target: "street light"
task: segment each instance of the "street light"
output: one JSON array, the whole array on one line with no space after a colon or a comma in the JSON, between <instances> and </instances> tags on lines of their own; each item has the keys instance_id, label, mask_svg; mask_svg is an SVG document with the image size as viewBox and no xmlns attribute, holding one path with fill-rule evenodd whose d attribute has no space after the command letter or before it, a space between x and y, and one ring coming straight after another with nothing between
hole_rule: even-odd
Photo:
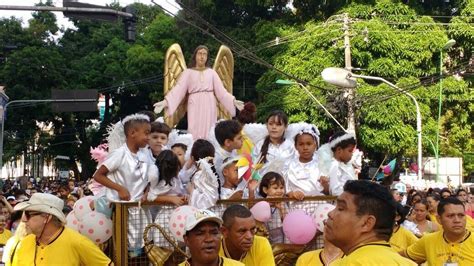
<instances>
[{"instance_id":1,"label":"street light","mask_svg":"<svg viewBox=\"0 0 474 266\"><path fill-rule=\"evenodd\" d=\"M456 41L452 39L449 39L440 51L440 60L439 64L440 72L439 71L440 77L439 96L438 115L438 119L436 139L436 151L435 155L436 159L436 181L439 181L439 161L440 153L439 140L440 134L441 120L442 98L442 94L443 86L442 77L443 55L443 51L446 51L456 44Z\"/></svg>"},{"instance_id":2,"label":"street light","mask_svg":"<svg viewBox=\"0 0 474 266\"><path fill-rule=\"evenodd\" d=\"M326 68L321 73L323 80L331 84L342 87L356 87L357 81L353 78L360 78L370 80L375 80L380 81L399 91L403 93L413 100L415 104L416 110L416 114L417 124L416 126L418 142L418 152L417 156L418 166L418 171L417 175L419 180L423 179L422 178L422 173L421 169L422 163L422 134L421 115L418 103L415 97L411 94L404 90L403 90L392 83L380 77L369 76L361 75L354 74L347 70L342 68Z\"/></svg>"},{"instance_id":3,"label":"street light","mask_svg":"<svg viewBox=\"0 0 474 266\"><path fill-rule=\"evenodd\" d=\"M287 80L278 79L275 83L281 85L298 85L316 102L337 125L343 129L343 131L347 132L346 130L334 116L326 109L324 105L322 105L320 101L302 84L298 82Z\"/></svg>"}]
</instances>

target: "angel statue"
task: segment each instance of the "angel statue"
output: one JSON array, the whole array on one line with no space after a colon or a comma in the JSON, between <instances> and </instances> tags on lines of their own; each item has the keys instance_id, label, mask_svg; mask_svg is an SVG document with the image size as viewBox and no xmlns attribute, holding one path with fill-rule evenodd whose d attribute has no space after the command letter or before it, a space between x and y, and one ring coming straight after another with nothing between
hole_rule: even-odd
<instances>
[{"instance_id":1,"label":"angel statue","mask_svg":"<svg viewBox=\"0 0 474 266\"><path fill-rule=\"evenodd\" d=\"M229 48L223 45L220 48L212 70L208 65L208 57L209 49L203 45L198 46L194 51L189 68L186 68L182 51L179 44L174 43L167 51L165 59L164 80L164 91L165 99L154 104L154 108L155 113L159 113L164 109L165 122L171 127L175 126L187 111L188 129L188 133L192 134L194 140L202 138L207 139L210 128L215 125L217 119L229 119L236 114L235 108L243 110L243 102L236 100L232 93L232 88L234 61L233 56Z\"/></svg>"}]
</instances>

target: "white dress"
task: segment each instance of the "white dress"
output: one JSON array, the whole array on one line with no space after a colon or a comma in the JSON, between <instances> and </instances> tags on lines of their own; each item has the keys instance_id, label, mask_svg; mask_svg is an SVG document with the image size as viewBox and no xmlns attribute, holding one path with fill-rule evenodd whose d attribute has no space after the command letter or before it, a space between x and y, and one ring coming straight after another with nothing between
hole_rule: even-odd
<instances>
[{"instance_id":1,"label":"white dress","mask_svg":"<svg viewBox=\"0 0 474 266\"><path fill-rule=\"evenodd\" d=\"M199 170L193 176L191 181L194 187L193 191L191 193L189 201L189 205L199 209L207 209L214 206L219 198L219 194L218 189L219 185L217 180L218 178L216 174L211 170L211 165L204 159L202 159L197 162L199 166Z\"/></svg>"},{"instance_id":2,"label":"white dress","mask_svg":"<svg viewBox=\"0 0 474 266\"><path fill-rule=\"evenodd\" d=\"M318 196L323 195L323 187L319 181L321 174L318 165L318 160L314 159L307 163L303 163L298 160L300 159L295 157L287 163L284 173L286 192L299 191L303 192L305 196Z\"/></svg>"},{"instance_id":3,"label":"white dress","mask_svg":"<svg viewBox=\"0 0 474 266\"><path fill-rule=\"evenodd\" d=\"M289 139L285 139L285 141L279 145L275 145L271 143L269 144L268 151L266 158L267 161L259 171L259 174L263 176L266 173L271 171L276 172L282 174L284 167L285 163L291 158L297 154L293 141ZM252 157L256 160L259 160L261 156L261 151L265 138L256 144L252 153Z\"/></svg>"}]
</instances>

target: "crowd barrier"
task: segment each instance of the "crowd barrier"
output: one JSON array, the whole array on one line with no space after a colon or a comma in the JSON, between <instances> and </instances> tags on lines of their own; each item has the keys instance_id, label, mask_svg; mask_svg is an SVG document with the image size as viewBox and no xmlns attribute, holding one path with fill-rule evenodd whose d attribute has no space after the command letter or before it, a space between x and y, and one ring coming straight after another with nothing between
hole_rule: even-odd
<instances>
[{"instance_id":1,"label":"crowd barrier","mask_svg":"<svg viewBox=\"0 0 474 266\"><path fill-rule=\"evenodd\" d=\"M143 232L148 224L152 222L159 225L172 241L177 242L169 230L169 225L171 213L176 209L176 206L166 204L146 203L141 204L129 202L123 203L115 203L113 217L114 227L114 231L112 239L109 243L109 255L113 260L116 265L154 265L148 258L144 249L135 249L132 247L142 247L144 243L143 238ZM312 241L305 245L295 245L290 243L284 234L281 220L277 217L264 224L258 223L258 235L267 236L272 246L277 265L293 265L300 254L306 251L323 247L323 241L320 232L315 236ZM297 201L293 199L283 198L262 199L250 200L221 200L213 207L209 209L221 217L227 207L234 204L241 204L250 208L256 203L261 200L265 200L271 204L281 202L285 205L288 212L299 209L304 210L311 215L313 214L318 205L326 203L334 203L336 197L328 196L318 196L314 197L307 197L302 201ZM150 227L146 236L149 241L149 248L152 244L162 249L159 253L168 252L170 256L165 265L176 265L185 259L184 255L176 250L176 248L154 227ZM131 237L127 235L129 225L137 230ZM178 242L178 246L185 251L184 243Z\"/></svg>"}]
</instances>

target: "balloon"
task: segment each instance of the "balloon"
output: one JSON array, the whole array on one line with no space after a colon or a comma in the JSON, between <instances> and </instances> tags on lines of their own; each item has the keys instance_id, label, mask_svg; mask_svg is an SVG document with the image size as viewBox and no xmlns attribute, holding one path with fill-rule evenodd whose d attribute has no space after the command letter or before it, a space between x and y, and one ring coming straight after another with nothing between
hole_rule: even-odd
<instances>
[{"instance_id":1,"label":"balloon","mask_svg":"<svg viewBox=\"0 0 474 266\"><path fill-rule=\"evenodd\" d=\"M93 211L91 206L91 202L95 201L93 196L85 196L87 197L80 198L74 205L74 206L73 210L75 214L77 219L80 220L82 219L84 215L88 213Z\"/></svg>"},{"instance_id":2,"label":"balloon","mask_svg":"<svg viewBox=\"0 0 474 266\"><path fill-rule=\"evenodd\" d=\"M335 207L334 205L326 203L322 204L319 204L316 208L313 214L314 222L318 231L323 232L324 230L324 222L328 217L328 213L334 209Z\"/></svg>"},{"instance_id":3,"label":"balloon","mask_svg":"<svg viewBox=\"0 0 474 266\"><path fill-rule=\"evenodd\" d=\"M83 235L87 237L96 244L104 243L106 241L112 236L112 231L113 225L112 220L108 218L103 214L98 212L93 211L84 215L82 219L79 223L79 232Z\"/></svg>"},{"instance_id":4,"label":"balloon","mask_svg":"<svg viewBox=\"0 0 474 266\"><path fill-rule=\"evenodd\" d=\"M170 217L169 228L174 237L178 240L184 242L183 236L185 232L184 229L185 223L187 216L192 214L196 211L199 210L194 207L188 205L184 205L177 208L171 213Z\"/></svg>"},{"instance_id":5,"label":"balloon","mask_svg":"<svg viewBox=\"0 0 474 266\"><path fill-rule=\"evenodd\" d=\"M96 211L105 215L109 218L113 217L112 216L112 204L108 201L106 197L104 196L105 197L100 197L94 200L94 204L95 210Z\"/></svg>"},{"instance_id":6,"label":"balloon","mask_svg":"<svg viewBox=\"0 0 474 266\"><path fill-rule=\"evenodd\" d=\"M71 211L66 217L66 226L77 231L79 231L79 222L75 215L74 211Z\"/></svg>"},{"instance_id":7,"label":"balloon","mask_svg":"<svg viewBox=\"0 0 474 266\"><path fill-rule=\"evenodd\" d=\"M257 203L249 210L251 211L253 216L257 221L264 222L268 222L271 218L271 211L270 204L266 201L261 201Z\"/></svg>"},{"instance_id":8,"label":"balloon","mask_svg":"<svg viewBox=\"0 0 474 266\"><path fill-rule=\"evenodd\" d=\"M311 241L314 237L316 233L316 226L313 220L313 218L308 215L302 210L294 210L286 215L283 221L283 229L285 236L289 239L291 243L296 244L302 244L300 245L306 244Z\"/></svg>"}]
</instances>

